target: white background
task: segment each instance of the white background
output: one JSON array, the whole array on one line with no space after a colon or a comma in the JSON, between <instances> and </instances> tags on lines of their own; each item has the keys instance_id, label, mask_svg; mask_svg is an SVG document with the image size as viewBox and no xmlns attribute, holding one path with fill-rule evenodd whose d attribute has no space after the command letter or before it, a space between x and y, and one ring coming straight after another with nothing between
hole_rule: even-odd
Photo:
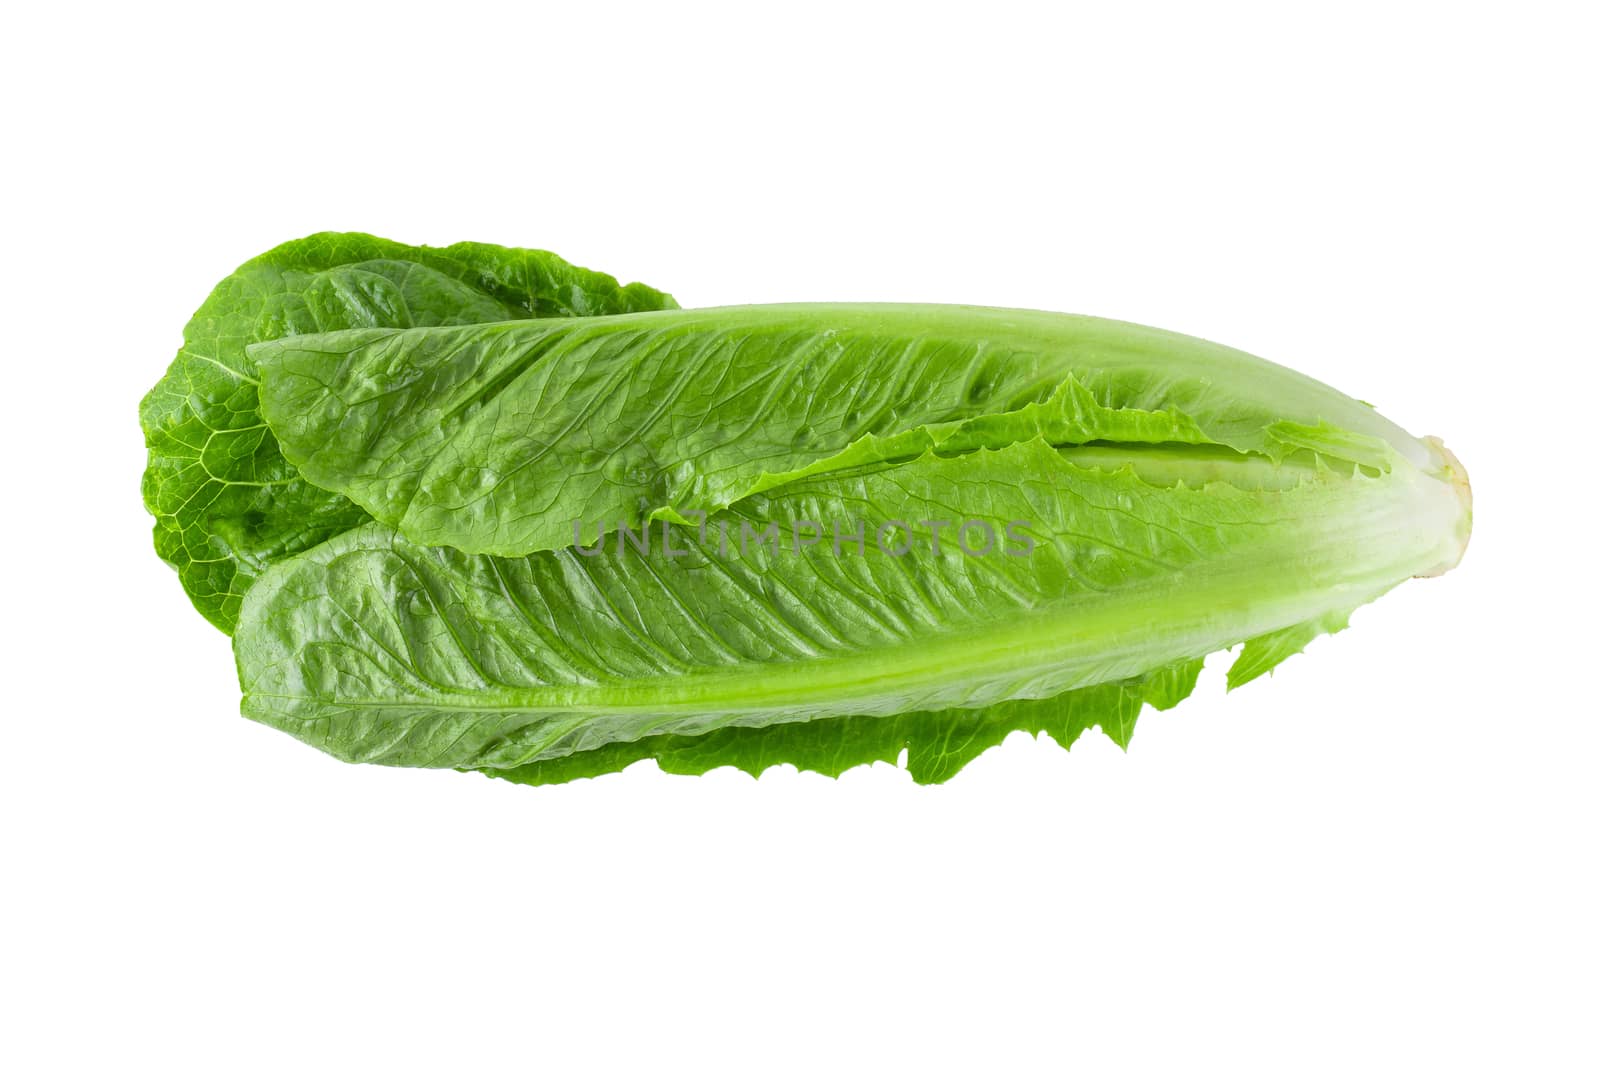
<instances>
[{"instance_id":1,"label":"white background","mask_svg":"<svg viewBox=\"0 0 1600 1067\"><path fill-rule=\"evenodd\" d=\"M15 1064L612 1062L1596 1063L1597 1041L1595 571L1596 40L1579 4L1181 5L734 8L699 12L277 3L164 11L143 3L6 17L4 254L5 706L0 1058ZM944 787L920 788L881 764L831 780L790 770L674 779L647 765L607 779L535 790L452 773L346 766L240 717L227 640L198 617L149 546L136 404L178 347L182 324L218 278L268 246L321 229L359 229L418 244L473 239L533 246L674 292L685 305L826 299L978 302L1096 313L1197 333L1287 363L1370 401L1414 432L1441 434L1472 472L1478 511L1473 544L1458 572L1401 587L1267 679L1224 697L1220 653L1190 703L1142 722L1129 755L1095 735L1071 751L1016 736Z\"/></svg>"}]
</instances>

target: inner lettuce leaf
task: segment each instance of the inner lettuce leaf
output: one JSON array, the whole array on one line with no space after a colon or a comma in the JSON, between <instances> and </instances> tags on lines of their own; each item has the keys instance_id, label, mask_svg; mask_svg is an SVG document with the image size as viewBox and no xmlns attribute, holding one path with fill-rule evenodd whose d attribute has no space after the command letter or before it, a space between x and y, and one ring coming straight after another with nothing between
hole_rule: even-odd
<instances>
[{"instance_id":1,"label":"inner lettuce leaf","mask_svg":"<svg viewBox=\"0 0 1600 1067\"><path fill-rule=\"evenodd\" d=\"M510 557L590 541L601 523L638 525L658 517L686 523L793 480L1039 440L1054 446L1089 446L1084 461L1114 466L1136 459L1154 467L1165 455L1212 458L1221 477L1230 457L1387 472L1393 459L1419 466L1434 462L1424 445L1367 406L1289 369L1196 338L1092 317L1001 309L916 305L772 305L408 330L363 330L295 337L250 348L260 371L262 412L286 455L311 483L348 498L416 543ZM1115 445L1134 445L1142 455L1125 456Z\"/></svg>"},{"instance_id":2,"label":"inner lettuce leaf","mask_svg":"<svg viewBox=\"0 0 1600 1067\"><path fill-rule=\"evenodd\" d=\"M1129 448L1118 465L1075 462L1075 450L1035 438L995 448L819 474L752 494L711 515L704 534L676 526L672 552L613 543L503 557L419 545L381 523L350 530L272 567L248 593L234 642L246 713L345 760L482 771L522 781L550 781L599 772L650 755L678 768L791 762L831 772L905 748L918 776L933 781L1012 729L1047 730L1065 743L1085 728L1146 704L1171 706L1206 653L1244 642L1242 685L1408 576L1440 572L1460 559L1470 519L1463 483L1442 448L1420 440L1421 467L1390 448L1388 469L1314 461L1285 484L1266 478L1213 478L1214 454ZM950 540L937 552L926 537L936 523L948 539L973 521L1018 537L975 553ZM745 531L775 531L777 542L748 542Z\"/></svg>"},{"instance_id":3,"label":"inner lettuce leaf","mask_svg":"<svg viewBox=\"0 0 1600 1067\"><path fill-rule=\"evenodd\" d=\"M148 451L142 496L155 521L154 538L157 553L173 566L196 608L223 631L232 633L244 593L270 564L369 521L362 509L342 495L311 484L285 459L259 411L257 373L245 350L258 341L360 327L427 327L548 317L608 315L676 307L672 297L640 284L621 285L611 276L576 267L548 252L468 242L441 248L413 247L359 233L323 233L286 243L244 264L218 285L185 327L183 345L163 378L143 400L139 413Z\"/></svg>"}]
</instances>

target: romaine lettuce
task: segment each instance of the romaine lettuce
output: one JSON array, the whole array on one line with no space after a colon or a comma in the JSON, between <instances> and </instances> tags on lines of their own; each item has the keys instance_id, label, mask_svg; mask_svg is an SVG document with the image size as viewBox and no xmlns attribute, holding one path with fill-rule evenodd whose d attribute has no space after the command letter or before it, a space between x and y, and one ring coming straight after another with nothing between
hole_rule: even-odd
<instances>
[{"instance_id":1,"label":"romaine lettuce","mask_svg":"<svg viewBox=\"0 0 1600 1067\"><path fill-rule=\"evenodd\" d=\"M1139 706L1181 700L1206 653L1243 642L1230 685L1256 678L1407 576L1441 573L1460 560L1471 525L1463 470L1434 439L1415 439L1365 405L1287 369L1202 341L1106 320L978 308L806 305L631 314L609 319L304 335L252 348L267 423L306 480L358 503L375 519L270 567L247 594L235 640L246 712L347 760L479 770L524 781L560 781L654 755L668 770L791 762L829 772L905 750L919 779L941 779L1013 728L1048 732L1066 744L1091 723L1124 742ZM651 551L614 533L656 519ZM961 538L972 526L989 531L976 550Z\"/></svg>"}]
</instances>

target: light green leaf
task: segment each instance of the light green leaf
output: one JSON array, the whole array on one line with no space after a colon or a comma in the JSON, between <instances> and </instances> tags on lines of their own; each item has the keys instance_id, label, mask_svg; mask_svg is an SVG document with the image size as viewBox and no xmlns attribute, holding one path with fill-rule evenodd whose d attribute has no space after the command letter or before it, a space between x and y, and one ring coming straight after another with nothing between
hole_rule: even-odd
<instances>
[{"instance_id":1,"label":"light green leaf","mask_svg":"<svg viewBox=\"0 0 1600 1067\"><path fill-rule=\"evenodd\" d=\"M1014 728L1061 730L1092 720L1123 741L1138 703L1171 704L1187 690L1169 680L1120 695L1128 720L1108 722L1103 689L1082 715L1052 722L1050 697L1180 670L1212 651L1345 613L1407 577L1453 564L1463 543L1466 504L1453 482L1399 461L1381 476L1324 465L1303 470L1289 488L1207 478L1216 460L1175 449L1130 449L1118 468L1075 462L1076 449L1032 440L1001 448L816 476L746 498L711 517L706 544L675 526L678 557L605 545L597 556L570 549L506 558L419 546L376 524L345 533L271 569L249 593L235 640L246 713L347 760L506 772L555 759L590 768L637 753L693 766L713 751L749 768L787 761L829 770L906 747L925 778L937 778ZM815 755L837 727L773 728L843 718L896 718L930 711L937 718L851 733L838 761ZM930 533L983 521L996 537L990 551L970 554L948 539L936 554ZM916 531L905 554L871 534L897 519ZM668 740L758 728L760 743ZM785 548L749 542L739 523L755 531L774 523ZM799 546L812 528L831 533L833 544ZM1015 553L1023 538L1001 540L1022 522L1034 550ZM517 773L530 780L567 773L555 767ZM1142 476L1151 453L1162 479ZM862 528L864 545L836 541ZM734 531L722 555L723 522ZM943 743L918 739L949 730Z\"/></svg>"},{"instance_id":2,"label":"light green leaf","mask_svg":"<svg viewBox=\"0 0 1600 1067\"><path fill-rule=\"evenodd\" d=\"M1246 642L1240 654L1228 671L1227 684L1230 691L1273 670L1290 657L1302 651L1315 637L1339 632L1348 626L1349 610L1340 609L1271 633L1258 636Z\"/></svg>"},{"instance_id":3,"label":"light green leaf","mask_svg":"<svg viewBox=\"0 0 1600 1067\"><path fill-rule=\"evenodd\" d=\"M1293 371L1208 342L1110 320L1013 310L909 305L777 305L423 330L374 330L292 338L251 349L262 370L263 412L287 455L311 482L347 496L415 542L509 556L574 544L574 531L601 522L688 521L793 480L1028 441L1091 446L1084 462L1126 463L1126 450L1092 451L1103 445L1177 446L1185 465L1203 457L1253 478L1291 486L1300 475L1277 468L1380 458L1429 459L1421 443L1358 402ZM1143 449L1151 478L1172 449Z\"/></svg>"},{"instance_id":4,"label":"light green leaf","mask_svg":"<svg viewBox=\"0 0 1600 1067\"><path fill-rule=\"evenodd\" d=\"M696 735L662 734L483 773L523 784L551 784L615 772L643 759L654 759L663 771L694 776L719 767L732 766L754 775L779 764L835 776L853 767L876 762L895 764L903 754L911 779L926 784L946 781L975 758L1016 732L1049 737L1068 750L1083 733L1096 727L1125 749L1141 709L1146 704L1165 711L1191 693L1203 662L1196 660L1161 669L1140 678L1072 690L1044 699L1007 701L986 708L915 712L886 717L844 716L756 728L728 727Z\"/></svg>"}]
</instances>

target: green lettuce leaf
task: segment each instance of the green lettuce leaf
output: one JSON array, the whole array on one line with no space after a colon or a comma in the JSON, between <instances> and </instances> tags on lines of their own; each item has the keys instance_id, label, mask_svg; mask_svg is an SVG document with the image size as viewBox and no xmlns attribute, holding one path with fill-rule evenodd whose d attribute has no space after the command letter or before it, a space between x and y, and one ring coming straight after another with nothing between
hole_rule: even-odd
<instances>
[{"instance_id":1,"label":"green lettuce leaf","mask_svg":"<svg viewBox=\"0 0 1600 1067\"><path fill-rule=\"evenodd\" d=\"M1221 464L1208 446L1124 447L1094 446L1094 462L1079 462L1081 449L1035 438L997 448L810 475L746 497L710 516L705 536L673 526L675 542L643 552L623 540L507 558L418 545L384 525L366 524L272 567L249 592L234 640L246 713L346 760L488 771L534 782L590 773L645 754L693 768L715 759L753 768L786 761L832 771L906 747L923 777L935 779L1011 729L1047 730L1064 741L1126 702L1144 703L1147 679L1180 676L1209 652L1254 640L1257 664L1272 665L1323 626L1410 576L1447 569L1461 556L1470 516L1463 486L1440 449L1421 441L1422 468L1389 447L1389 470L1320 461L1283 468L1264 458ZM774 531L778 543L753 539L746 532ZM965 537L980 522L991 536ZM816 754L836 742L837 758Z\"/></svg>"},{"instance_id":2,"label":"green lettuce leaf","mask_svg":"<svg viewBox=\"0 0 1600 1067\"><path fill-rule=\"evenodd\" d=\"M842 716L756 728L728 727L697 735L661 734L482 773L522 784L552 784L617 772L640 760L653 759L664 772L694 776L719 767L734 767L756 776L772 766L789 765L835 777L853 767L878 762L895 764L904 753L906 771L920 785L945 782L975 758L1017 732L1049 737L1068 750L1083 733L1097 727L1125 750L1144 705L1167 711L1191 694L1204 661L1194 659L1134 679L1071 690L1046 699L1006 701L987 708L916 712L884 717Z\"/></svg>"},{"instance_id":3,"label":"green lettuce leaf","mask_svg":"<svg viewBox=\"0 0 1600 1067\"><path fill-rule=\"evenodd\" d=\"M365 513L348 499L306 482L282 454L259 412L256 371L246 354L247 345L270 339L358 327L439 326L537 317L605 315L676 307L671 297L639 284L623 286L607 275L574 267L552 253L469 242L438 248L411 247L362 234L326 233L288 242L243 265L218 285L186 326L183 345L162 380L145 397L139 412L149 456L142 487L146 506L155 517L154 540L157 553L175 567L196 609L225 632L232 632L243 593L268 565L366 521Z\"/></svg>"},{"instance_id":4,"label":"green lettuce leaf","mask_svg":"<svg viewBox=\"0 0 1600 1067\"><path fill-rule=\"evenodd\" d=\"M1247 456L1272 463L1234 466L1268 477L1284 462L1387 470L1393 454L1413 464L1431 462L1424 445L1366 406L1295 372L1219 345L1131 324L1079 316L997 309L908 305L775 305L415 330L366 330L292 338L251 348L261 373L263 414L286 455L310 482L349 498L415 543L509 556L591 541L574 533L603 522L637 525L658 517L685 523L796 479L1036 440L1053 445L1146 445L1153 466L1172 445L1187 463L1203 454L1223 466ZM1114 448L1104 462L1123 462Z\"/></svg>"}]
</instances>

